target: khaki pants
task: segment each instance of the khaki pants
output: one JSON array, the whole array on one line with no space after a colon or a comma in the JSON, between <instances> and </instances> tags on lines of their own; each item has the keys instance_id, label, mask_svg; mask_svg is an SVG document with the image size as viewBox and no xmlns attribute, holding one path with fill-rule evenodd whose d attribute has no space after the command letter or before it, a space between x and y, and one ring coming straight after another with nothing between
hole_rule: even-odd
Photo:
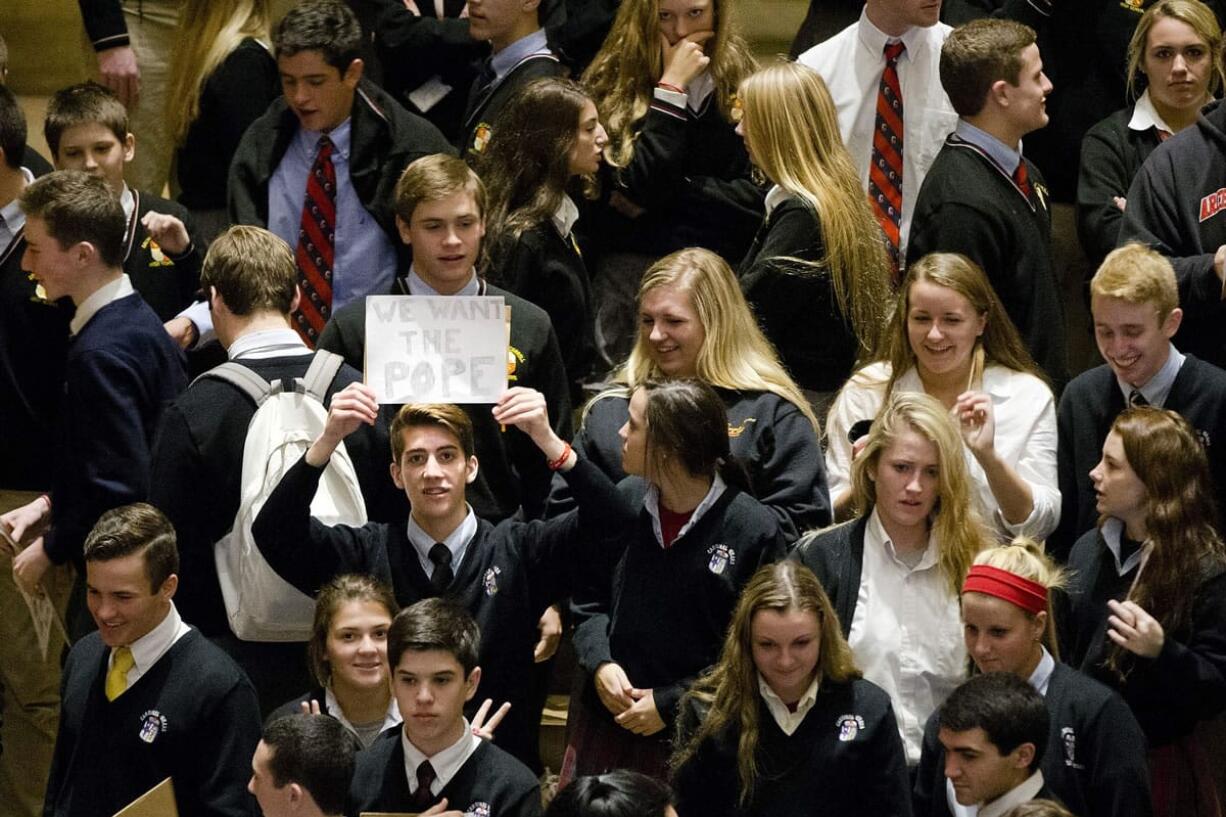
<instances>
[{"instance_id":1,"label":"khaki pants","mask_svg":"<svg viewBox=\"0 0 1226 817\"><path fill-rule=\"evenodd\" d=\"M138 104L129 112L129 128L136 138L135 157L124 172L128 184L161 197L168 180L175 147L167 127L166 107L171 57L176 43L176 33L182 0L124 0L122 6L132 48L135 53L140 73L140 94ZM217 172L226 173L225 167Z\"/></svg>"},{"instance_id":2,"label":"khaki pants","mask_svg":"<svg viewBox=\"0 0 1226 817\"><path fill-rule=\"evenodd\" d=\"M0 553L0 702L3 706L0 727L0 812L6 817L35 817L42 814L43 801L59 722L61 654L65 644L61 634L53 627L46 658L42 657L27 606L12 577L12 557ZM75 572L71 566L52 566L43 580L44 587L63 615ZM0 490L0 514L34 500L38 493Z\"/></svg>"}]
</instances>

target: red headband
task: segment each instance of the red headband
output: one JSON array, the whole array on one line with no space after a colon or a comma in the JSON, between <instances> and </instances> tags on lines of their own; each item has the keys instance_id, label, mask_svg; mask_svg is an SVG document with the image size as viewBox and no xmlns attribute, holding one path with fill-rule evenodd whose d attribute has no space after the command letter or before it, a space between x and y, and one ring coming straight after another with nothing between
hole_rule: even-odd
<instances>
[{"instance_id":1,"label":"red headband","mask_svg":"<svg viewBox=\"0 0 1226 817\"><path fill-rule=\"evenodd\" d=\"M961 592L977 592L1001 598L1032 614L1037 614L1047 610L1048 595L1047 590L1043 585L1004 570L987 565L980 564L971 566Z\"/></svg>"}]
</instances>

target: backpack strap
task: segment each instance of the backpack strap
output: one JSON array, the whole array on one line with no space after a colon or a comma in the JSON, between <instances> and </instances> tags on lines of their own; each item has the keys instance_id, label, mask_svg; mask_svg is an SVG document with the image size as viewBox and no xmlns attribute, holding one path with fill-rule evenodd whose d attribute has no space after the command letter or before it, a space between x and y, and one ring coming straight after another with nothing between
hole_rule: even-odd
<instances>
[{"instance_id":1,"label":"backpack strap","mask_svg":"<svg viewBox=\"0 0 1226 817\"><path fill-rule=\"evenodd\" d=\"M227 361L200 375L193 381L193 385L203 379L208 378L216 379L229 383L244 393L258 406L262 403L273 390L273 386L254 371L246 366L233 361Z\"/></svg>"},{"instance_id":2,"label":"backpack strap","mask_svg":"<svg viewBox=\"0 0 1226 817\"><path fill-rule=\"evenodd\" d=\"M342 356L325 350L316 350L302 382L306 392L322 404L326 404L326 397L327 391L333 382L344 360Z\"/></svg>"}]
</instances>

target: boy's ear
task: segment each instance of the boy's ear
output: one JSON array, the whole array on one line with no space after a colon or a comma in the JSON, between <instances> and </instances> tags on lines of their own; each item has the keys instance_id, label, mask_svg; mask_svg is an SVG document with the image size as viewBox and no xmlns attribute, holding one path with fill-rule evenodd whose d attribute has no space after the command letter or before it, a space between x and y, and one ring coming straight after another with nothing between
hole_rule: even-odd
<instances>
[{"instance_id":1,"label":"boy's ear","mask_svg":"<svg viewBox=\"0 0 1226 817\"><path fill-rule=\"evenodd\" d=\"M395 215L395 222L399 236L404 244L411 246L412 243L409 225L400 215Z\"/></svg>"},{"instance_id":2,"label":"boy's ear","mask_svg":"<svg viewBox=\"0 0 1226 817\"><path fill-rule=\"evenodd\" d=\"M363 75L364 69L364 62L359 58L355 58L344 71L342 75L342 82L352 88L356 87Z\"/></svg>"},{"instance_id":3,"label":"boy's ear","mask_svg":"<svg viewBox=\"0 0 1226 817\"><path fill-rule=\"evenodd\" d=\"M132 132L128 132L123 141L124 159L125 164L133 160L135 151L135 136Z\"/></svg>"}]
</instances>

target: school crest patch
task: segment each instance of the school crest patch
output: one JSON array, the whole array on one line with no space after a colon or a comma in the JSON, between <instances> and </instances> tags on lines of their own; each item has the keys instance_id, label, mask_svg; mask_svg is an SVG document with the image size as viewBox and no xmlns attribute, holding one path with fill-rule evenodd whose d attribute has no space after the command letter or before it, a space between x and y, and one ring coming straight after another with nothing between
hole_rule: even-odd
<instances>
[{"instance_id":1,"label":"school crest patch","mask_svg":"<svg viewBox=\"0 0 1226 817\"><path fill-rule=\"evenodd\" d=\"M486 570L483 579L483 585L485 592L488 597L494 596L499 591L497 579L501 572L500 567L494 566Z\"/></svg>"},{"instance_id":2,"label":"school crest patch","mask_svg":"<svg viewBox=\"0 0 1226 817\"><path fill-rule=\"evenodd\" d=\"M729 565L735 565L736 559L736 555L735 550L724 544L716 544L707 549L709 556L708 568L714 575L722 575Z\"/></svg>"},{"instance_id":3,"label":"school crest patch","mask_svg":"<svg viewBox=\"0 0 1226 817\"><path fill-rule=\"evenodd\" d=\"M519 366L525 361L526 357L522 352L515 347L508 345L507 364L507 376L508 382L514 382L518 380L516 372Z\"/></svg>"},{"instance_id":4,"label":"school crest patch","mask_svg":"<svg viewBox=\"0 0 1226 817\"><path fill-rule=\"evenodd\" d=\"M148 710L141 715L141 728L138 736L144 742L152 744L160 734L168 731L168 721L158 710Z\"/></svg>"},{"instance_id":5,"label":"school crest patch","mask_svg":"<svg viewBox=\"0 0 1226 817\"><path fill-rule=\"evenodd\" d=\"M743 434L748 425L756 423L756 418L750 417L744 420L739 426L734 426L730 423L728 427L728 434L730 438L736 438Z\"/></svg>"},{"instance_id":6,"label":"school crest patch","mask_svg":"<svg viewBox=\"0 0 1226 817\"><path fill-rule=\"evenodd\" d=\"M860 730L864 728L864 721L861 716L853 714L846 714L839 717L836 721L836 725L838 729L838 739L842 742L850 742L856 738Z\"/></svg>"},{"instance_id":7,"label":"school crest patch","mask_svg":"<svg viewBox=\"0 0 1226 817\"><path fill-rule=\"evenodd\" d=\"M1084 766L1076 761L1076 736L1072 727L1065 726L1061 729L1060 734L1064 752L1064 762L1067 767L1083 770Z\"/></svg>"},{"instance_id":8,"label":"school crest patch","mask_svg":"<svg viewBox=\"0 0 1226 817\"><path fill-rule=\"evenodd\" d=\"M159 267L174 266L173 261L168 257L165 254L158 244L151 237L146 237L140 247L149 251L151 258L149 267Z\"/></svg>"},{"instance_id":9,"label":"school crest patch","mask_svg":"<svg viewBox=\"0 0 1226 817\"><path fill-rule=\"evenodd\" d=\"M470 150L478 154L483 153L492 134L492 128L487 122L482 122L475 128L472 144Z\"/></svg>"},{"instance_id":10,"label":"school crest patch","mask_svg":"<svg viewBox=\"0 0 1226 817\"><path fill-rule=\"evenodd\" d=\"M489 803L482 801L477 801L469 806L464 813L466 817L490 817L492 810Z\"/></svg>"}]
</instances>

